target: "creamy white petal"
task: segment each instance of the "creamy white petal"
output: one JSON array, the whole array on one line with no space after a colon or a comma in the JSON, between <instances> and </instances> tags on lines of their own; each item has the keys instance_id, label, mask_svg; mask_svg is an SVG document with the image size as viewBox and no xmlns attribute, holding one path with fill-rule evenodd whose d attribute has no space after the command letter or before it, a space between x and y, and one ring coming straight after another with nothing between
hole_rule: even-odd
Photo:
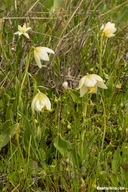
<instances>
[{"instance_id":1,"label":"creamy white petal","mask_svg":"<svg viewBox=\"0 0 128 192\"><path fill-rule=\"evenodd\" d=\"M96 85L97 81L96 80L93 76L89 75L87 75L85 79L84 85L87 87L94 87L92 86Z\"/></svg>"},{"instance_id":2,"label":"creamy white petal","mask_svg":"<svg viewBox=\"0 0 128 192\"><path fill-rule=\"evenodd\" d=\"M24 23L23 28L26 28L26 23Z\"/></svg>"},{"instance_id":3,"label":"creamy white petal","mask_svg":"<svg viewBox=\"0 0 128 192\"><path fill-rule=\"evenodd\" d=\"M15 35L18 34L20 36L22 33L19 31L18 31L14 33Z\"/></svg>"},{"instance_id":4,"label":"creamy white petal","mask_svg":"<svg viewBox=\"0 0 128 192\"><path fill-rule=\"evenodd\" d=\"M47 53L51 53L54 54L55 52L51 49L46 47L42 47L42 49L46 51Z\"/></svg>"},{"instance_id":5,"label":"creamy white petal","mask_svg":"<svg viewBox=\"0 0 128 192\"><path fill-rule=\"evenodd\" d=\"M104 24L103 24L100 29L101 30L105 29L104 28Z\"/></svg>"},{"instance_id":6,"label":"creamy white petal","mask_svg":"<svg viewBox=\"0 0 128 192\"><path fill-rule=\"evenodd\" d=\"M47 103L47 110L51 111L51 104L50 99Z\"/></svg>"},{"instance_id":7,"label":"creamy white petal","mask_svg":"<svg viewBox=\"0 0 128 192\"><path fill-rule=\"evenodd\" d=\"M35 107L35 103L37 99L38 95L35 95L35 96L32 101L31 106L31 107L34 112Z\"/></svg>"},{"instance_id":8,"label":"creamy white petal","mask_svg":"<svg viewBox=\"0 0 128 192\"><path fill-rule=\"evenodd\" d=\"M37 64L39 68L42 68L42 66L40 58L38 54L34 51L34 57Z\"/></svg>"},{"instance_id":9,"label":"creamy white petal","mask_svg":"<svg viewBox=\"0 0 128 192\"><path fill-rule=\"evenodd\" d=\"M106 37L110 38L115 36L115 34L107 34Z\"/></svg>"},{"instance_id":10,"label":"creamy white petal","mask_svg":"<svg viewBox=\"0 0 128 192\"><path fill-rule=\"evenodd\" d=\"M99 81L103 81L103 79L98 75L94 74L90 74L90 76Z\"/></svg>"},{"instance_id":11,"label":"creamy white petal","mask_svg":"<svg viewBox=\"0 0 128 192\"><path fill-rule=\"evenodd\" d=\"M107 86L103 83L105 82L99 81L97 81L97 86L104 89L107 89Z\"/></svg>"},{"instance_id":12,"label":"creamy white petal","mask_svg":"<svg viewBox=\"0 0 128 192\"><path fill-rule=\"evenodd\" d=\"M35 47L34 49L34 53L36 56L37 54L41 61L42 60L49 61L49 57L47 53L44 49L41 48L43 47Z\"/></svg>"},{"instance_id":13,"label":"creamy white petal","mask_svg":"<svg viewBox=\"0 0 128 192\"><path fill-rule=\"evenodd\" d=\"M35 107L34 105L36 111L38 112L42 111L42 110L44 106L40 101L41 100L37 100L35 103Z\"/></svg>"},{"instance_id":14,"label":"creamy white petal","mask_svg":"<svg viewBox=\"0 0 128 192\"><path fill-rule=\"evenodd\" d=\"M108 33L115 33L117 29L115 28L110 28L109 30L108 28Z\"/></svg>"},{"instance_id":15,"label":"creamy white petal","mask_svg":"<svg viewBox=\"0 0 128 192\"><path fill-rule=\"evenodd\" d=\"M34 49L36 49L39 55L42 60L49 61L49 57L47 53L51 53L54 54L54 51L46 47L37 47Z\"/></svg>"},{"instance_id":16,"label":"creamy white petal","mask_svg":"<svg viewBox=\"0 0 128 192\"><path fill-rule=\"evenodd\" d=\"M112 23L110 22L108 22L106 23L104 28L107 28L108 26L108 28L112 26Z\"/></svg>"},{"instance_id":17,"label":"creamy white petal","mask_svg":"<svg viewBox=\"0 0 128 192\"><path fill-rule=\"evenodd\" d=\"M31 29L31 27L26 27L26 22L23 26L22 28L19 24L18 26L18 30L21 31L22 31L22 30L26 32L27 31Z\"/></svg>"},{"instance_id":18,"label":"creamy white petal","mask_svg":"<svg viewBox=\"0 0 128 192\"><path fill-rule=\"evenodd\" d=\"M98 75L94 74L91 74L91 76L93 76L97 81L97 83L96 83L98 87L105 89L107 89L107 87L104 83L103 79Z\"/></svg>"},{"instance_id":19,"label":"creamy white petal","mask_svg":"<svg viewBox=\"0 0 128 192\"><path fill-rule=\"evenodd\" d=\"M29 39L29 35L26 33L22 34L27 38Z\"/></svg>"},{"instance_id":20,"label":"creamy white petal","mask_svg":"<svg viewBox=\"0 0 128 192\"><path fill-rule=\"evenodd\" d=\"M45 94L44 97L42 101L43 101L45 106L47 110L51 110L51 103L49 99Z\"/></svg>"},{"instance_id":21,"label":"creamy white petal","mask_svg":"<svg viewBox=\"0 0 128 192\"><path fill-rule=\"evenodd\" d=\"M77 90L81 88L84 84L86 76L85 76L81 78L79 82L79 86L78 86Z\"/></svg>"},{"instance_id":22,"label":"creamy white petal","mask_svg":"<svg viewBox=\"0 0 128 192\"><path fill-rule=\"evenodd\" d=\"M31 30L31 27L27 27L29 28L26 28L26 31Z\"/></svg>"},{"instance_id":23,"label":"creamy white petal","mask_svg":"<svg viewBox=\"0 0 128 192\"><path fill-rule=\"evenodd\" d=\"M86 86L85 88L84 84L80 89L80 97L82 97L86 94L88 90Z\"/></svg>"},{"instance_id":24,"label":"creamy white petal","mask_svg":"<svg viewBox=\"0 0 128 192\"><path fill-rule=\"evenodd\" d=\"M115 24L110 22L109 22L107 24L106 22L105 28L108 29L106 28L110 29L115 28Z\"/></svg>"},{"instance_id":25,"label":"creamy white petal","mask_svg":"<svg viewBox=\"0 0 128 192\"><path fill-rule=\"evenodd\" d=\"M22 29L22 28L19 24L18 26L18 30L21 31Z\"/></svg>"},{"instance_id":26,"label":"creamy white petal","mask_svg":"<svg viewBox=\"0 0 128 192\"><path fill-rule=\"evenodd\" d=\"M103 30L103 31L106 36L110 34L113 34L116 30L112 28L110 28Z\"/></svg>"},{"instance_id":27,"label":"creamy white petal","mask_svg":"<svg viewBox=\"0 0 128 192\"><path fill-rule=\"evenodd\" d=\"M38 49L37 52L38 50L37 54L39 55L40 59L45 61L49 61L49 57L47 53L44 49Z\"/></svg>"},{"instance_id":28,"label":"creamy white petal","mask_svg":"<svg viewBox=\"0 0 128 192\"><path fill-rule=\"evenodd\" d=\"M13 34L19 34L19 31L18 31Z\"/></svg>"}]
</instances>

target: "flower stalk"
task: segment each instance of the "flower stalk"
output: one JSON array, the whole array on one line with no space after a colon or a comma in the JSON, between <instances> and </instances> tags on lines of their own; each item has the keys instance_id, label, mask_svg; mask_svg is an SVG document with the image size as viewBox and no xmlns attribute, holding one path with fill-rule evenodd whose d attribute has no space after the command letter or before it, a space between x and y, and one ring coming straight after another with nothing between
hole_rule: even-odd
<instances>
[{"instance_id":1,"label":"flower stalk","mask_svg":"<svg viewBox=\"0 0 128 192\"><path fill-rule=\"evenodd\" d=\"M100 40L100 44L99 57L99 73L102 78L103 73L102 70L102 60L103 46L103 34L101 34Z\"/></svg>"},{"instance_id":2,"label":"flower stalk","mask_svg":"<svg viewBox=\"0 0 128 192\"><path fill-rule=\"evenodd\" d=\"M101 151L103 150L105 137L106 133L106 121L107 123L106 116L106 111L104 102L102 98L101 97L101 101L103 106L103 121L104 125L103 123L104 127L103 136L102 140Z\"/></svg>"},{"instance_id":3,"label":"flower stalk","mask_svg":"<svg viewBox=\"0 0 128 192\"><path fill-rule=\"evenodd\" d=\"M88 101L88 93L86 93L86 95L84 96L86 96L83 109L83 116L85 122L85 118L87 114Z\"/></svg>"},{"instance_id":4,"label":"flower stalk","mask_svg":"<svg viewBox=\"0 0 128 192\"><path fill-rule=\"evenodd\" d=\"M19 96L18 107L18 109L22 100L21 98L22 92L26 78L27 74L28 74L28 70L30 61L30 59L31 49L27 56L26 61L26 65L24 75L22 80L21 85L19 92Z\"/></svg>"}]
</instances>

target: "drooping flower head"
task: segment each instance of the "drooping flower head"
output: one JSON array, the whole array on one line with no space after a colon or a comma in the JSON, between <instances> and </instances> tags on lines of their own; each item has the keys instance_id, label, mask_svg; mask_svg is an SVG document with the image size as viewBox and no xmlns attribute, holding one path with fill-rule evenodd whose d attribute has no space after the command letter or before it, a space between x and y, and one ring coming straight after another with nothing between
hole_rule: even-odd
<instances>
[{"instance_id":1,"label":"drooping flower head","mask_svg":"<svg viewBox=\"0 0 128 192\"><path fill-rule=\"evenodd\" d=\"M41 60L48 61L49 61L49 58L48 53L50 53L54 54L54 51L53 50L46 47L42 47L38 46L40 47L34 47L34 54L35 60L39 68L42 68Z\"/></svg>"},{"instance_id":2,"label":"drooping flower head","mask_svg":"<svg viewBox=\"0 0 128 192\"><path fill-rule=\"evenodd\" d=\"M18 36L23 35L27 38L29 38L29 36L27 32L27 31L31 29L31 27L26 27L26 22L23 26L22 28L19 24L18 27L18 31L14 33L15 35L17 34L20 35Z\"/></svg>"},{"instance_id":3,"label":"drooping flower head","mask_svg":"<svg viewBox=\"0 0 128 192\"><path fill-rule=\"evenodd\" d=\"M76 89L80 89L80 97L83 97L85 93L89 92L92 93L97 93L97 87L99 87L103 89L107 89L107 87L104 83L103 79L98 75L94 74L87 74L87 75L81 78L79 84L78 88Z\"/></svg>"},{"instance_id":4,"label":"drooping flower head","mask_svg":"<svg viewBox=\"0 0 128 192\"><path fill-rule=\"evenodd\" d=\"M48 97L44 94L40 92L36 94L33 99L31 105L32 111L34 111L34 110L38 112L42 111L43 110L49 110L50 112L51 108L51 103Z\"/></svg>"},{"instance_id":5,"label":"drooping flower head","mask_svg":"<svg viewBox=\"0 0 128 192\"><path fill-rule=\"evenodd\" d=\"M115 28L115 24L110 22L109 22L107 23L106 24L101 26L101 28L102 32L105 37L110 38L116 35L113 33L115 33L117 29Z\"/></svg>"}]
</instances>

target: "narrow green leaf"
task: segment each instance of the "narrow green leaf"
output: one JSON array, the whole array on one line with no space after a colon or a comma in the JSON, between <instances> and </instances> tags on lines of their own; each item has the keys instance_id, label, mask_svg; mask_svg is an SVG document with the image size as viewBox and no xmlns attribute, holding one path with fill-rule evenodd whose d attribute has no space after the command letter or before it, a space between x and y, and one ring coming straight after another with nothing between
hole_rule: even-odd
<instances>
[{"instance_id":1,"label":"narrow green leaf","mask_svg":"<svg viewBox=\"0 0 128 192\"><path fill-rule=\"evenodd\" d=\"M114 175L116 174L112 172L112 175L111 173L110 178L112 182L113 186L118 187L118 179L117 175Z\"/></svg>"},{"instance_id":2,"label":"narrow green leaf","mask_svg":"<svg viewBox=\"0 0 128 192\"><path fill-rule=\"evenodd\" d=\"M112 171L116 174L118 170L119 166L119 162L120 156L119 150L117 149L114 154L112 162Z\"/></svg>"},{"instance_id":3,"label":"narrow green leaf","mask_svg":"<svg viewBox=\"0 0 128 192\"><path fill-rule=\"evenodd\" d=\"M6 145L7 145L10 140L10 137L13 137L15 135L16 131L19 127L19 124L17 123L13 125L8 127L3 131L1 132L0 139L0 149Z\"/></svg>"},{"instance_id":4,"label":"narrow green leaf","mask_svg":"<svg viewBox=\"0 0 128 192\"><path fill-rule=\"evenodd\" d=\"M59 134L54 140L54 145L57 150L64 156L66 156L68 154L72 147L71 143L62 138L63 137Z\"/></svg>"},{"instance_id":5,"label":"narrow green leaf","mask_svg":"<svg viewBox=\"0 0 128 192\"><path fill-rule=\"evenodd\" d=\"M69 88L69 93L73 101L73 102L80 103L81 103L80 94L74 90L70 89Z\"/></svg>"},{"instance_id":6,"label":"narrow green leaf","mask_svg":"<svg viewBox=\"0 0 128 192\"><path fill-rule=\"evenodd\" d=\"M41 147L38 151L39 155L41 161L45 161L46 160L46 156L45 152Z\"/></svg>"}]
</instances>

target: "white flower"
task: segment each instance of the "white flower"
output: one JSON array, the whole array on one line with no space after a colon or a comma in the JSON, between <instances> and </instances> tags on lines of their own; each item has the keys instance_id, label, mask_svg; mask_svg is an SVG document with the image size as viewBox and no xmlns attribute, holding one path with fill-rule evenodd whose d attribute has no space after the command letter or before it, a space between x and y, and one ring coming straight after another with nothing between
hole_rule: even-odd
<instances>
[{"instance_id":1,"label":"white flower","mask_svg":"<svg viewBox=\"0 0 128 192\"><path fill-rule=\"evenodd\" d=\"M51 109L51 103L48 97L44 94L40 92L36 94L33 99L31 105L32 111L34 111L34 110L38 112L43 111L41 110L45 110L45 109L50 111Z\"/></svg>"},{"instance_id":2,"label":"white flower","mask_svg":"<svg viewBox=\"0 0 128 192\"><path fill-rule=\"evenodd\" d=\"M107 89L107 87L104 83L103 79L99 76L95 74L87 74L87 75L81 78L79 83L79 87L76 89L80 89L80 97L83 97L85 93L89 92L88 91L92 93L97 93L97 87L104 88L102 89Z\"/></svg>"},{"instance_id":3,"label":"white flower","mask_svg":"<svg viewBox=\"0 0 128 192\"><path fill-rule=\"evenodd\" d=\"M105 37L110 38L114 36L116 35L113 33L115 33L117 29L115 28L115 24L110 22L109 22L106 24L101 26L102 33L103 33Z\"/></svg>"},{"instance_id":4,"label":"white flower","mask_svg":"<svg viewBox=\"0 0 128 192\"><path fill-rule=\"evenodd\" d=\"M31 27L26 27L26 22L23 26L22 28L19 24L18 26L18 30L20 30L16 32L13 34L17 34L20 35L18 36L23 35L27 38L29 38L29 36L27 32L27 31L31 29Z\"/></svg>"},{"instance_id":5,"label":"white flower","mask_svg":"<svg viewBox=\"0 0 128 192\"><path fill-rule=\"evenodd\" d=\"M50 53L54 54L54 51L53 50L46 47L34 47L34 54L35 60L39 68L42 68L41 60L48 61L49 61L49 58L48 53Z\"/></svg>"},{"instance_id":6,"label":"white flower","mask_svg":"<svg viewBox=\"0 0 128 192\"><path fill-rule=\"evenodd\" d=\"M68 89L68 82L67 81L62 84L62 86L65 88L63 89Z\"/></svg>"}]
</instances>

